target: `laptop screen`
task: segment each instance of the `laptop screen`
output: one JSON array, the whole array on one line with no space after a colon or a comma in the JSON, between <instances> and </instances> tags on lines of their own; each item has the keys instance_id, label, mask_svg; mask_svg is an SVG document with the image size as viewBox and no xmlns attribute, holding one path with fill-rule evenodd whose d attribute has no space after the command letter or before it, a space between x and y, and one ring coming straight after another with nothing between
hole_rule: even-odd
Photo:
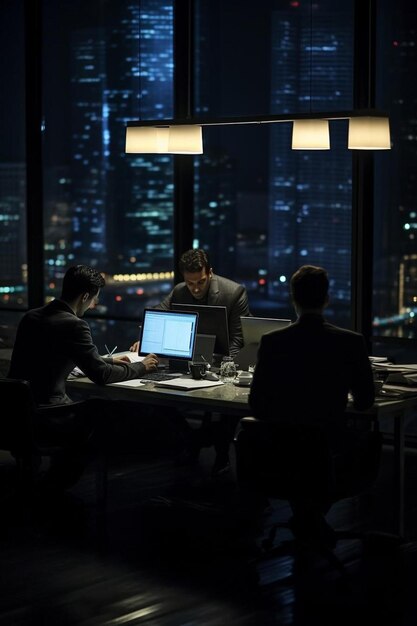
<instances>
[{"instance_id":1,"label":"laptop screen","mask_svg":"<svg viewBox=\"0 0 417 626\"><path fill-rule=\"evenodd\" d=\"M242 329L243 337L245 346L249 344L259 344L261 337L266 333L283 328L291 323L290 319L267 318L257 317L241 317Z\"/></svg>"},{"instance_id":2,"label":"laptop screen","mask_svg":"<svg viewBox=\"0 0 417 626\"><path fill-rule=\"evenodd\" d=\"M225 306L200 305L194 304L187 304L171 303L172 310L179 311L193 311L198 313L198 333L203 334L216 336L214 351L216 354L229 355L229 335L228 328L227 311Z\"/></svg>"},{"instance_id":3,"label":"laptop screen","mask_svg":"<svg viewBox=\"0 0 417 626\"><path fill-rule=\"evenodd\" d=\"M139 351L139 355L143 356L149 353L153 353L160 357L173 359L188 360L192 360L196 337L198 317L198 313L165 311L152 309L144 309L143 318L140 336Z\"/></svg>"}]
</instances>

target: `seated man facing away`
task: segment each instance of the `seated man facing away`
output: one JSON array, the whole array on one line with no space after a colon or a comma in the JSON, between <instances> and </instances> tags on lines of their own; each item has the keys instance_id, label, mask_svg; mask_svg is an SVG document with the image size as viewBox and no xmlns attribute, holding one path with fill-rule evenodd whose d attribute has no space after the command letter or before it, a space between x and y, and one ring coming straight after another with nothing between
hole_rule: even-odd
<instances>
[{"instance_id":1,"label":"seated man facing away","mask_svg":"<svg viewBox=\"0 0 417 626\"><path fill-rule=\"evenodd\" d=\"M225 306L227 310L230 354L234 357L243 345L243 338L240 317L250 315L247 293L245 287L227 278L214 274L207 255L203 249L192 249L183 253L180 259L179 268L184 278L184 282L178 283L163 301L154 308L170 311L172 303L179 304L194 304L216 306ZM131 346L130 350L136 352L138 348L137 342Z\"/></svg>"},{"instance_id":2,"label":"seated man facing away","mask_svg":"<svg viewBox=\"0 0 417 626\"><path fill-rule=\"evenodd\" d=\"M374 399L373 377L363 335L333 325L326 321L323 314L329 300L328 291L329 283L327 273L323 268L307 265L299 268L291 278L291 295L298 321L283 329L266 334L262 337L258 353L258 359L250 392L249 401L254 416L261 420L275 420L288 423L318 423L326 432L333 452L344 451L353 433L347 433L344 416L350 391L355 409L364 410L372 406ZM306 522L297 518L296 504L292 503L295 524ZM324 503L321 513L325 514L330 506Z\"/></svg>"},{"instance_id":3,"label":"seated man facing away","mask_svg":"<svg viewBox=\"0 0 417 626\"><path fill-rule=\"evenodd\" d=\"M81 402L71 406L71 400L66 391L66 379L76 365L93 381L99 385L139 378L147 371L155 370L159 359L154 354L147 355L142 362L131 363L129 358L104 358L100 356L91 336L90 328L87 322L81 319L85 312L97 304L100 290L106 284L101 274L92 268L84 265L69 267L64 277L61 296L42 307L28 311L19 324L12 354L8 378L29 380L36 404L39 408L60 405L68 405L68 412L60 410L58 419L52 411L46 411L43 420L40 411L39 423L34 426L41 436L57 442L57 446L68 444L67 459L68 473L76 474L75 465L81 472L80 451L91 434L95 422L100 421L100 414L92 415ZM96 401L101 411L105 402ZM94 410L90 400L90 412Z\"/></svg>"}]
</instances>

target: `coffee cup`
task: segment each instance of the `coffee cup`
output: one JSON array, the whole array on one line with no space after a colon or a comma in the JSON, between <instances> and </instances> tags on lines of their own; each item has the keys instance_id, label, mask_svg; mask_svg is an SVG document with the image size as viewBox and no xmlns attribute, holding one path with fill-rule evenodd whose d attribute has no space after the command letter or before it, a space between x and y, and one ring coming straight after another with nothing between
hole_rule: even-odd
<instances>
[{"instance_id":1,"label":"coffee cup","mask_svg":"<svg viewBox=\"0 0 417 626\"><path fill-rule=\"evenodd\" d=\"M246 371L242 371L238 373L237 381L239 385L251 386L250 385L252 381L253 377L253 376L251 372Z\"/></svg>"},{"instance_id":2,"label":"coffee cup","mask_svg":"<svg viewBox=\"0 0 417 626\"><path fill-rule=\"evenodd\" d=\"M206 363L202 362L189 362L189 371L193 379L198 380L202 379L205 377L207 369L206 367Z\"/></svg>"}]
</instances>

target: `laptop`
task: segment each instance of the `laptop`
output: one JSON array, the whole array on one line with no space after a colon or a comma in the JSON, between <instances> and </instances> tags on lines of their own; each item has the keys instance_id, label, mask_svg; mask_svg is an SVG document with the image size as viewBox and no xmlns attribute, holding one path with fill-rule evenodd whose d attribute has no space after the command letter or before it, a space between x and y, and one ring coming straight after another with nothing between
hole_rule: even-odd
<instances>
[{"instance_id":1,"label":"laptop","mask_svg":"<svg viewBox=\"0 0 417 626\"><path fill-rule=\"evenodd\" d=\"M287 326L291 323L290 319L269 318L257 317L240 317L244 342L244 345L255 344L259 344L262 336L263 335L269 332L281 329Z\"/></svg>"},{"instance_id":2,"label":"laptop","mask_svg":"<svg viewBox=\"0 0 417 626\"><path fill-rule=\"evenodd\" d=\"M287 326L291 323L290 319L252 317L241 317L242 329L244 345L237 354L235 359L238 365L239 369L248 370L250 365L255 365L257 360L257 354L260 341L262 336L266 333L281 329Z\"/></svg>"},{"instance_id":3,"label":"laptop","mask_svg":"<svg viewBox=\"0 0 417 626\"><path fill-rule=\"evenodd\" d=\"M198 333L209 335L215 335L216 339L214 353L221 355L229 355L229 338L228 325L227 310L225 306L220 306L197 304L187 304L171 303L171 309L176 311L191 312L198 312Z\"/></svg>"},{"instance_id":4,"label":"laptop","mask_svg":"<svg viewBox=\"0 0 417 626\"><path fill-rule=\"evenodd\" d=\"M188 361L193 358L197 334L198 312L178 312L153 309L144 309L143 318L139 340L139 347L138 352L139 356L145 356L149 353L153 353L167 362L162 367L163 371L148 373L141 378L149 380L165 380L183 373L170 367L170 362L180 362L188 366Z\"/></svg>"}]
</instances>

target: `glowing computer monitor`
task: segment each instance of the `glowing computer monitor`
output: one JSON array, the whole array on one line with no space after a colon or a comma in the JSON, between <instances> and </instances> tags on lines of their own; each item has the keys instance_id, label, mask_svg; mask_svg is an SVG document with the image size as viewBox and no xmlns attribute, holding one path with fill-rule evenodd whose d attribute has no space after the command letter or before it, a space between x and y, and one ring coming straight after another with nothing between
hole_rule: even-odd
<instances>
[{"instance_id":1,"label":"glowing computer monitor","mask_svg":"<svg viewBox=\"0 0 417 626\"><path fill-rule=\"evenodd\" d=\"M138 352L141 356L153 353L160 357L164 358L180 360L192 360L197 332L198 312L179 312L150 309L144 309L143 318L139 342L139 348Z\"/></svg>"}]
</instances>

